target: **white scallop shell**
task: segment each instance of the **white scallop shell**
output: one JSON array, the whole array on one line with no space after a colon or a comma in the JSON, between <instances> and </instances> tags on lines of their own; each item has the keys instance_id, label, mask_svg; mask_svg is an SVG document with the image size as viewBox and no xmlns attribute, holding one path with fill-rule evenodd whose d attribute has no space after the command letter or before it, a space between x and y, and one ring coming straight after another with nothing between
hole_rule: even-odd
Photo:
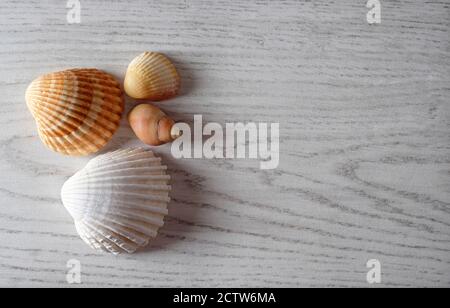
<instances>
[{"instance_id":1,"label":"white scallop shell","mask_svg":"<svg viewBox=\"0 0 450 308\"><path fill-rule=\"evenodd\" d=\"M161 159L155 156L150 150L140 149L132 149L120 150L96 157L87 164L85 168L78 172L65 183L61 192L62 202L74 220L77 231L83 240L92 248L115 254L135 252L138 248L146 246L151 238L156 237L158 230L164 223L164 217L168 214L169 192L171 188L168 184L170 177L166 173L167 167L161 164Z\"/></svg>"}]
</instances>

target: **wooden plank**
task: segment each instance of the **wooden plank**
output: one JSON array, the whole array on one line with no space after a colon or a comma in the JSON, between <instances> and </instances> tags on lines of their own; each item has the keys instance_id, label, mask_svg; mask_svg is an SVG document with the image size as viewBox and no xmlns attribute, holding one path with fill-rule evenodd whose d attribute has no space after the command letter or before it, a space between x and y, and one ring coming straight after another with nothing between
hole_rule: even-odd
<instances>
[{"instance_id":1,"label":"wooden plank","mask_svg":"<svg viewBox=\"0 0 450 308\"><path fill-rule=\"evenodd\" d=\"M278 1L258 0L204 1L196 0L174 1L82 1L81 24L67 24L65 1L23 1L2 0L0 4L0 90L2 94L0 113L0 286L66 286L66 262L70 259L81 260L83 286L160 286L233 287L366 286L366 261L377 258L382 264L382 286L450 286L450 122L449 1L382 0L382 22L378 25L367 25L365 1ZM62 207L59 196L60 189L65 180L84 165L90 158L68 158L49 152L39 140L34 123L24 101L25 88L36 76L51 71L74 67L96 67L109 71L121 79L131 58L146 50L163 51L173 59L183 78L182 96L159 105L177 120L191 123L195 114L202 114L205 122L280 122L280 166L277 170L261 171L256 160L175 160L170 153L170 145L155 149L164 159L173 178L173 193L169 216L159 238L146 251L130 256L111 257L92 251L78 237L69 216ZM124 119L123 125L105 151L139 144ZM128 99L127 110L137 102Z\"/></svg>"}]
</instances>

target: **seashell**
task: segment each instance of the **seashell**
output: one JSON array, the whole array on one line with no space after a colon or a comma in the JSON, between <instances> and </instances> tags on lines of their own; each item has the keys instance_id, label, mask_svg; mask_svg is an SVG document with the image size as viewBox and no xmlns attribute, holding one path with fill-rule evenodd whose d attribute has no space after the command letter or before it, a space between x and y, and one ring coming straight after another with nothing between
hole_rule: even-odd
<instances>
[{"instance_id":1,"label":"seashell","mask_svg":"<svg viewBox=\"0 0 450 308\"><path fill-rule=\"evenodd\" d=\"M171 119L162 111L158 108L149 104L142 104L137 106L129 113L128 118L131 127L139 139L143 142L149 145L158 146L172 141L180 136L180 131L174 127L175 122Z\"/></svg>"},{"instance_id":2,"label":"seashell","mask_svg":"<svg viewBox=\"0 0 450 308\"><path fill-rule=\"evenodd\" d=\"M155 101L159 101L173 97L178 94L180 87L180 77L173 63L165 56L161 54L153 52L144 52L144 53L135 58L130 64L127 71L124 83L125 92L131 97L137 99L147 99Z\"/></svg>"},{"instance_id":3,"label":"seashell","mask_svg":"<svg viewBox=\"0 0 450 308\"><path fill-rule=\"evenodd\" d=\"M164 223L164 217L168 214L169 192L171 188L168 184L170 177L166 173L167 167L161 164L161 160L148 150L139 148L120 150L99 156L90 161L85 168L78 172L65 183L61 192L61 196L63 204L74 220L77 232L86 243L93 248L114 254L127 253L132 253L148 244L150 239L156 237L159 229Z\"/></svg>"},{"instance_id":4,"label":"seashell","mask_svg":"<svg viewBox=\"0 0 450 308\"><path fill-rule=\"evenodd\" d=\"M42 76L32 82L26 92L26 99L27 105L36 121L39 135L44 144L54 151L64 154L76 156L92 154L104 147L118 128L124 108L124 102L120 85L113 76L96 69L73 69L60 72L53 73Z\"/></svg>"}]
</instances>

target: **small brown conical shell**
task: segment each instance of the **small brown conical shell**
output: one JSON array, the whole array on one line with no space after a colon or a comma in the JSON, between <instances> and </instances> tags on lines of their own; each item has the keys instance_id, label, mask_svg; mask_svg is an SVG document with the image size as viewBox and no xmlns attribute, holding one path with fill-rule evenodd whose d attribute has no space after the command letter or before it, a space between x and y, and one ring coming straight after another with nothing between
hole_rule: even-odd
<instances>
[{"instance_id":1,"label":"small brown conical shell","mask_svg":"<svg viewBox=\"0 0 450 308\"><path fill-rule=\"evenodd\" d=\"M130 64L127 71L124 83L125 92L131 97L137 99L148 99L154 101L159 101L173 97L178 94L180 87L180 77L173 63L165 56L161 54L153 52L144 52L144 53L135 58Z\"/></svg>"},{"instance_id":2,"label":"small brown conical shell","mask_svg":"<svg viewBox=\"0 0 450 308\"><path fill-rule=\"evenodd\" d=\"M28 107L36 121L40 138L50 149L63 154L75 156L92 154L104 147L118 128L124 108L124 102L120 85L113 76L96 69L73 69L41 76L31 83L26 92L26 100Z\"/></svg>"},{"instance_id":3,"label":"small brown conical shell","mask_svg":"<svg viewBox=\"0 0 450 308\"><path fill-rule=\"evenodd\" d=\"M179 137L179 131L174 128L175 122L171 119L162 111L158 108L149 104L142 104L137 106L129 113L128 118L131 127L139 139L146 144L156 146L168 143Z\"/></svg>"}]
</instances>

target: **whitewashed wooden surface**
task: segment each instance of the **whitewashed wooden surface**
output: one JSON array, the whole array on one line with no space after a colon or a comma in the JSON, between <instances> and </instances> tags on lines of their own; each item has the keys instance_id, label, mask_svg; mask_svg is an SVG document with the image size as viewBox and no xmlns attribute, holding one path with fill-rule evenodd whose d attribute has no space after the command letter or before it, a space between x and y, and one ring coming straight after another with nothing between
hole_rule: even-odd
<instances>
[{"instance_id":1,"label":"whitewashed wooden surface","mask_svg":"<svg viewBox=\"0 0 450 308\"><path fill-rule=\"evenodd\" d=\"M0 286L66 286L66 263L70 258L82 261L82 286L269 287L366 286L366 260L379 259L382 264L382 286L450 286L450 1L382 0L382 25L368 26L364 1L349 0L329 1L261 0L203 1L195 0L173 1L82 0L82 23L70 26L66 20L66 1L35 0L25 1L2 0L0 6ZM203 114L205 121L221 123L243 121L279 122L281 126L280 167L274 171L260 171L255 160L174 160L170 154L170 145L155 149L169 166L174 189L168 218L159 238L147 249L135 255L114 257L92 251L78 238L70 218L60 203L59 192L64 181L87 162L89 158L69 158L51 152L42 145L24 101L24 92L29 82L42 73L74 67L96 67L113 73L121 80L130 59L145 50L163 51L173 59L182 75L183 85L182 96L159 105L177 120L192 122L193 114ZM139 144L124 120L123 125L105 151ZM128 100L128 110L135 102Z\"/></svg>"}]
</instances>

